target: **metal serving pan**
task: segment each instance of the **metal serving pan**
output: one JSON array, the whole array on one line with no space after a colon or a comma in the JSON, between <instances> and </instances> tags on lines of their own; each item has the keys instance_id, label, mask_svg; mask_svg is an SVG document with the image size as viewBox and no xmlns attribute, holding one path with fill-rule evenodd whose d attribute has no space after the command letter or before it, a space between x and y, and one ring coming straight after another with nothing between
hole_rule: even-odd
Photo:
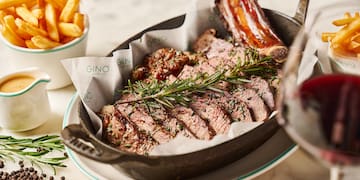
<instances>
[{"instance_id":1,"label":"metal serving pan","mask_svg":"<svg viewBox=\"0 0 360 180\"><path fill-rule=\"evenodd\" d=\"M277 123L276 119L269 120L252 130L236 138L218 145L194 152L180 155L158 156L145 156L124 152L114 148L95 137L95 132L90 121L90 118L81 102L79 107L80 124L71 124L64 128L61 134L65 145L78 154L97 161L110 164L117 169L136 179L182 179L197 176L202 174L224 166L237 160L246 155L260 146L279 131L283 131ZM308 5L308 0L300 0L295 17L290 17L277 11L266 9L264 11L274 29L288 47L291 44L301 26L304 21ZM181 26L186 16L182 15L153 26L137 34L118 46L115 50L127 48L130 42L139 38L146 32L154 30L175 28ZM290 148L294 145L292 141L286 138Z\"/></svg>"}]
</instances>

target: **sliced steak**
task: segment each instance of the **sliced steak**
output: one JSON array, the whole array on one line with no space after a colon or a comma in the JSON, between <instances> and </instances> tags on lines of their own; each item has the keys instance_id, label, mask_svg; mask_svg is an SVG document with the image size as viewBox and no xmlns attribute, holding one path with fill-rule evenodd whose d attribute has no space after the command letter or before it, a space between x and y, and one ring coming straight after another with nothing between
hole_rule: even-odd
<instances>
[{"instance_id":1,"label":"sliced steak","mask_svg":"<svg viewBox=\"0 0 360 180\"><path fill-rule=\"evenodd\" d=\"M224 92L224 94L209 91L203 95L205 97L211 101L211 103L214 103L221 106L230 115L232 120L235 121L248 122L252 122L253 120L249 109L246 103L234 97L229 93L228 92Z\"/></svg>"},{"instance_id":2,"label":"sliced steak","mask_svg":"<svg viewBox=\"0 0 360 180\"><path fill-rule=\"evenodd\" d=\"M269 115L269 111L267 107L264 102L254 89L245 88L243 87L238 87L240 88L236 89L232 95L235 99L236 98L241 101L245 102L250 109L252 113L253 117L255 121L263 121L267 119Z\"/></svg>"},{"instance_id":3,"label":"sliced steak","mask_svg":"<svg viewBox=\"0 0 360 180\"><path fill-rule=\"evenodd\" d=\"M194 137L188 129L184 128L185 127L183 123L182 122L177 120L176 118L171 116L167 113L165 108L160 105L156 106L158 107L149 107L149 113L153 118L159 124L163 127L169 132L171 136L175 137L176 135L181 134L185 136L190 138L194 138Z\"/></svg>"},{"instance_id":4,"label":"sliced steak","mask_svg":"<svg viewBox=\"0 0 360 180\"><path fill-rule=\"evenodd\" d=\"M265 103L270 109L270 110L274 110L275 106L274 96L270 87L269 83L265 80L260 77L254 77L256 76L252 77L250 82L245 84L245 87L251 88L256 90L258 95L263 99Z\"/></svg>"},{"instance_id":5,"label":"sliced steak","mask_svg":"<svg viewBox=\"0 0 360 180\"><path fill-rule=\"evenodd\" d=\"M209 125L216 133L217 134L223 134L227 133L230 127L231 122L231 118L227 115L226 111L222 109L219 105L211 103L207 98L193 96L193 101L190 105L193 110L203 119L207 121Z\"/></svg>"},{"instance_id":6,"label":"sliced steak","mask_svg":"<svg viewBox=\"0 0 360 180\"><path fill-rule=\"evenodd\" d=\"M103 137L110 143L117 148L124 151L134 153L141 154L145 154L151 150L151 149L158 143L146 134L138 130L136 125L129 121L124 117L115 109L113 105L107 105L109 106L104 106L101 112L101 116L103 117Z\"/></svg>"},{"instance_id":7,"label":"sliced steak","mask_svg":"<svg viewBox=\"0 0 360 180\"><path fill-rule=\"evenodd\" d=\"M162 143L168 142L172 137L169 132L168 132L149 115L144 105L137 103L130 104L128 103L124 103L122 104L118 104L115 106L124 117L129 121L131 121L138 126L139 130L144 132L148 134L154 139L161 144ZM136 98L132 95L127 94L129 95L125 95L120 99L123 100L130 100L134 98Z\"/></svg>"},{"instance_id":8,"label":"sliced steak","mask_svg":"<svg viewBox=\"0 0 360 180\"><path fill-rule=\"evenodd\" d=\"M205 121L190 108L179 106L177 106L173 109L169 110L169 111L172 116L176 118L184 124L196 138L203 140L207 140L212 139L212 138L215 134L213 130L207 125L206 121Z\"/></svg>"}]
</instances>

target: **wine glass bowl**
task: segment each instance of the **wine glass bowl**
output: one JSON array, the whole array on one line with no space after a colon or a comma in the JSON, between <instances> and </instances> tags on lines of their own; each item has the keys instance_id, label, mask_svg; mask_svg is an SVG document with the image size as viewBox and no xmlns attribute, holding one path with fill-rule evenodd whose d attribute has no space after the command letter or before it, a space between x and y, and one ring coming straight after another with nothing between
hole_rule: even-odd
<instances>
[{"instance_id":1,"label":"wine glass bowl","mask_svg":"<svg viewBox=\"0 0 360 180\"><path fill-rule=\"evenodd\" d=\"M343 2L322 8L312 14L307 15L309 18L303 27L299 32L290 49L288 58L283 68L282 77L282 81L278 98L278 122L285 130L290 137L303 149L325 165L331 168L336 167L341 167L341 172L345 169L360 169L360 110L360 65L359 58L345 55L340 56L336 53L331 52L332 42L322 42L322 32L335 32L341 29L332 24L333 20L344 18L344 13L348 12L356 17L355 12L359 12L360 8L357 3L349 1ZM333 173L332 179L339 179L339 173ZM358 31L360 34L360 23ZM353 170L352 175L357 171Z\"/></svg>"}]
</instances>

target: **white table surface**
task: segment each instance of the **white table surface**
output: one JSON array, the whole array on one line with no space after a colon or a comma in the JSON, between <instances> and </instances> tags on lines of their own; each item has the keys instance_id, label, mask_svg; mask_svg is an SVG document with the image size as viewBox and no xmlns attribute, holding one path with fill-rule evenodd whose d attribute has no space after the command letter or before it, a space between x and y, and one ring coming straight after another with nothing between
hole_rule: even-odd
<instances>
[{"instance_id":1,"label":"white table surface","mask_svg":"<svg viewBox=\"0 0 360 180\"><path fill-rule=\"evenodd\" d=\"M162 21L186 12L188 0L108 0L104 1L96 0L83 0L83 7L88 13L91 27L89 35L87 53L88 56L104 56L119 44L128 38L146 28ZM267 172L255 178L261 180L298 179L328 179L328 170L304 154L302 150L298 150L285 160ZM17 136L38 136L46 134L59 134L62 128L62 121L66 107L75 91L72 85L61 89L48 91L53 114L50 120L38 128L31 131L20 133L12 133L0 128L0 134L7 134ZM263 7L280 11L288 15L293 16L297 4L297 0L258 0ZM88 179L69 159L65 162L68 167L64 168L58 169L56 179L60 179L61 175L69 179ZM335 0L319 1L312 0L309 7L310 11L317 9L322 6L335 2ZM1 59L0 66L1 70L0 75L15 70L8 67L7 63L12 59ZM4 47L0 44L0 56Z\"/></svg>"}]
</instances>

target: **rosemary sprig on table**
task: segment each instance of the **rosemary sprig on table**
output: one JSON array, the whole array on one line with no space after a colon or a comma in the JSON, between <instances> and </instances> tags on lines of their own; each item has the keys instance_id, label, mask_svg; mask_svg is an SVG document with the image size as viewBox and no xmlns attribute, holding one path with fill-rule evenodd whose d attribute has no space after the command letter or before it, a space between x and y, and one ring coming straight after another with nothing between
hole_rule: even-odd
<instances>
[{"instance_id":1,"label":"rosemary sprig on table","mask_svg":"<svg viewBox=\"0 0 360 180\"><path fill-rule=\"evenodd\" d=\"M11 136L6 136L0 135L0 159L16 161L17 160L27 160L31 162L31 164L35 165L41 169L41 164L49 166L53 168L55 174L56 174L55 167L67 167L63 162L68 157L64 155L57 157L47 157L47 155L55 150L55 151L64 152L64 147L58 135L45 135L34 139L26 138L15 138Z\"/></svg>"},{"instance_id":2,"label":"rosemary sprig on table","mask_svg":"<svg viewBox=\"0 0 360 180\"><path fill-rule=\"evenodd\" d=\"M152 80L151 82L135 81L133 84L129 79L128 84L122 92L122 94L129 93L135 94L137 98L130 100L117 101L117 104L128 103L142 101L148 104L148 101L153 100L169 108L173 108L175 103L186 106L191 102L191 95L197 93L203 93L207 90L222 92L222 91L214 86L217 82L224 81L236 84L248 82L247 77L254 75L265 77L273 76L276 72L277 69L271 57L261 57L255 49L246 49L245 54L245 60L240 59L236 66L232 69L227 71L223 70L219 70L210 75L204 74L198 74L195 78L181 79L177 79L171 83L164 81Z\"/></svg>"}]
</instances>

